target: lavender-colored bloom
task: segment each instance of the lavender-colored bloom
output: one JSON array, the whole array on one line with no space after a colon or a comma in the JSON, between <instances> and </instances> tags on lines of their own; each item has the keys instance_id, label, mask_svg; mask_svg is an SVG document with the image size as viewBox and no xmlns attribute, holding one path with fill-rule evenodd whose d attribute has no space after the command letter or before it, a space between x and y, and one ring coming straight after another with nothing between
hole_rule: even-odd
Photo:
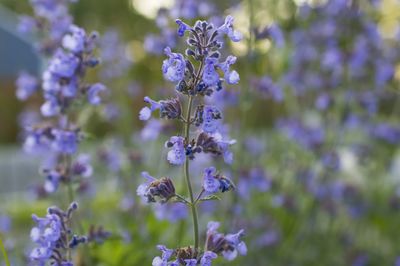
<instances>
[{"instance_id":1,"label":"lavender-colored bloom","mask_svg":"<svg viewBox=\"0 0 400 266\"><path fill-rule=\"evenodd\" d=\"M184 260L186 264L184 265L187 266L196 266L197 264L197 260L195 259L186 259Z\"/></svg>"},{"instance_id":2,"label":"lavender-colored bloom","mask_svg":"<svg viewBox=\"0 0 400 266\"><path fill-rule=\"evenodd\" d=\"M86 178L90 177L93 173L93 168L91 165L91 158L89 154L80 154L72 165L72 174L79 176L85 177Z\"/></svg>"},{"instance_id":3,"label":"lavender-colored bloom","mask_svg":"<svg viewBox=\"0 0 400 266\"><path fill-rule=\"evenodd\" d=\"M69 30L70 34L66 34L62 40L62 44L64 48L74 53L80 53L84 51L85 45L86 35L85 31L81 28L80 28L75 25L71 25Z\"/></svg>"},{"instance_id":4,"label":"lavender-colored bloom","mask_svg":"<svg viewBox=\"0 0 400 266\"><path fill-rule=\"evenodd\" d=\"M224 73L224 77L226 82L229 84L237 84L239 81L240 80L239 75L236 71L230 71L230 66L236 62L237 58L234 56L228 56L225 61L225 62L219 64L219 66Z\"/></svg>"},{"instance_id":5,"label":"lavender-colored bloom","mask_svg":"<svg viewBox=\"0 0 400 266\"><path fill-rule=\"evenodd\" d=\"M162 257L158 256L153 259L152 266L165 266L169 265L168 262L168 261L171 257L172 256L174 251L171 249L166 248L166 246L162 245L158 245L157 247L162 253Z\"/></svg>"},{"instance_id":6,"label":"lavender-colored bloom","mask_svg":"<svg viewBox=\"0 0 400 266\"><path fill-rule=\"evenodd\" d=\"M16 94L16 95L19 100L24 101L28 99L38 88L38 82L37 78L25 72L21 72L16 82L17 89Z\"/></svg>"},{"instance_id":7,"label":"lavender-colored bloom","mask_svg":"<svg viewBox=\"0 0 400 266\"><path fill-rule=\"evenodd\" d=\"M178 36L182 37L186 31L188 31L192 29L190 26L183 22L179 19L176 19L176 23L178 24L178 32L177 30Z\"/></svg>"},{"instance_id":8,"label":"lavender-colored bloom","mask_svg":"<svg viewBox=\"0 0 400 266\"><path fill-rule=\"evenodd\" d=\"M217 59L208 57L205 61L205 65L203 73L202 79L205 84L209 86L214 86L218 83L219 79L219 75L215 68L217 63Z\"/></svg>"},{"instance_id":9,"label":"lavender-colored bloom","mask_svg":"<svg viewBox=\"0 0 400 266\"><path fill-rule=\"evenodd\" d=\"M73 202L65 212L57 207L52 207L48 208L47 215L42 218L32 214L32 219L36 222L36 226L31 229L30 235L33 242L38 245L30 253L29 258L33 261L39 263L39 265L46 265L48 261L52 265L72 265L72 262L65 260L66 251L75 247L79 244L86 242L86 237L80 237L73 235L72 239L68 242L68 237L72 232L71 228L69 227L72 214L78 207L77 203Z\"/></svg>"},{"instance_id":10,"label":"lavender-colored bloom","mask_svg":"<svg viewBox=\"0 0 400 266\"><path fill-rule=\"evenodd\" d=\"M57 99L53 98L54 97L49 97L40 108L42 116L49 117L59 114L61 108L60 107L58 104Z\"/></svg>"},{"instance_id":11,"label":"lavender-colored bloom","mask_svg":"<svg viewBox=\"0 0 400 266\"><path fill-rule=\"evenodd\" d=\"M275 23L273 23L268 27L268 31L269 35L273 41L275 41L276 44L278 48L282 48L285 44L285 41L283 33L280 27Z\"/></svg>"},{"instance_id":12,"label":"lavender-colored bloom","mask_svg":"<svg viewBox=\"0 0 400 266\"><path fill-rule=\"evenodd\" d=\"M220 224L217 222L210 221L207 226L207 250L219 254L221 253L224 257L226 259L230 261L236 258L238 254L243 255L247 255L247 247L245 243L240 238L244 235L244 231L242 230L235 234L231 234L225 235L218 233L217 229L219 228Z\"/></svg>"},{"instance_id":13,"label":"lavender-colored bloom","mask_svg":"<svg viewBox=\"0 0 400 266\"><path fill-rule=\"evenodd\" d=\"M173 54L169 46L164 49L165 54L170 58L163 61L162 71L165 78L170 81L176 83L180 81L184 78L185 73L186 63L184 58L182 54L174 53Z\"/></svg>"},{"instance_id":14,"label":"lavender-colored bloom","mask_svg":"<svg viewBox=\"0 0 400 266\"><path fill-rule=\"evenodd\" d=\"M93 105L99 105L101 102L101 98L99 97L99 93L106 90L106 88L103 84L99 83L95 83L89 87L87 94L88 96L88 102Z\"/></svg>"},{"instance_id":15,"label":"lavender-colored bloom","mask_svg":"<svg viewBox=\"0 0 400 266\"><path fill-rule=\"evenodd\" d=\"M224 34L228 35L228 36L231 40L235 42L239 42L243 37L241 33L233 29L233 22L234 20L232 16L228 15L225 20L224 24L220 27L219 26L218 31Z\"/></svg>"},{"instance_id":16,"label":"lavender-colored bloom","mask_svg":"<svg viewBox=\"0 0 400 266\"><path fill-rule=\"evenodd\" d=\"M233 154L229 147L237 142L235 141L237 140L224 140L221 134L214 134L215 139L217 142L219 149L220 149L223 156L224 161L228 164L232 164L233 162Z\"/></svg>"},{"instance_id":17,"label":"lavender-colored bloom","mask_svg":"<svg viewBox=\"0 0 400 266\"><path fill-rule=\"evenodd\" d=\"M241 255L246 255L247 253L247 248L246 244L242 241L241 240L242 235L243 237L244 231L245 230L240 230L238 233L234 234L229 234L225 236L226 241L235 249L231 250L226 250L222 252L222 254L226 259L230 261L236 258L236 257L238 253Z\"/></svg>"},{"instance_id":18,"label":"lavender-colored bloom","mask_svg":"<svg viewBox=\"0 0 400 266\"><path fill-rule=\"evenodd\" d=\"M167 155L167 160L172 164L177 165L183 165L186 159L186 156L184 144L184 138L179 136L172 136L169 141L165 142L165 147L170 148L171 148Z\"/></svg>"},{"instance_id":19,"label":"lavender-colored bloom","mask_svg":"<svg viewBox=\"0 0 400 266\"><path fill-rule=\"evenodd\" d=\"M72 131L66 131L55 129L52 132L55 138L54 143L53 141L53 146L55 150L62 153L71 154L75 153L77 150L78 138L76 132Z\"/></svg>"},{"instance_id":20,"label":"lavender-colored bloom","mask_svg":"<svg viewBox=\"0 0 400 266\"><path fill-rule=\"evenodd\" d=\"M203 187L206 192L210 193L214 193L218 192L220 187L220 183L218 179L215 177L215 173L216 171L215 167L210 167L205 169L203 179Z\"/></svg>"},{"instance_id":21,"label":"lavender-colored bloom","mask_svg":"<svg viewBox=\"0 0 400 266\"><path fill-rule=\"evenodd\" d=\"M203 122L202 127L203 131L204 131L208 133L214 133L217 131L221 117L221 112L216 107L212 106L205 106L203 112L203 118L202 116Z\"/></svg>"},{"instance_id":22,"label":"lavender-colored bloom","mask_svg":"<svg viewBox=\"0 0 400 266\"><path fill-rule=\"evenodd\" d=\"M147 195L147 190L149 186L152 182L158 180L156 179L150 175L149 174L148 172L143 172L141 173L142 177L146 178L146 182L142 184L139 185L137 189L137 195L139 195L145 202L147 199L146 193Z\"/></svg>"},{"instance_id":23,"label":"lavender-colored bloom","mask_svg":"<svg viewBox=\"0 0 400 266\"><path fill-rule=\"evenodd\" d=\"M48 68L51 73L59 77L66 78L70 78L74 75L77 68L79 64L79 60L75 55L63 52L62 50L58 50L52 60L50 61L49 68Z\"/></svg>"},{"instance_id":24,"label":"lavender-colored bloom","mask_svg":"<svg viewBox=\"0 0 400 266\"><path fill-rule=\"evenodd\" d=\"M218 256L217 254L211 251L205 251L200 261L200 266L211 266L212 264L212 260L216 259Z\"/></svg>"},{"instance_id":25,"label":"lavender-colored bloom","mask_svg":"<svg viewBox=\"0 0 400 266\"><path fill-rule=\"evenodd\" d=\"M59 186L61 175L58 171L54 170L51 170L47 172L46 176L46 180L44 184L44 188L47 193L52 193L56 192Z\"/></svg>"},{"instance_id":26,"label":"lavender-colored bloom","mask_svg":"<svg viewBox=\"0 0 400 266\"><path fill-rule=\"evenodd\" d=\"M149 97L148 96L144 97L144 99L145 102L150 104L150 108L148 107L143 107L140 112L139 115L139 119L142 120L146 120L150 119L152 112L161 108L161 104L160 103L153 100Z\"/></svg>"}]
</instances>

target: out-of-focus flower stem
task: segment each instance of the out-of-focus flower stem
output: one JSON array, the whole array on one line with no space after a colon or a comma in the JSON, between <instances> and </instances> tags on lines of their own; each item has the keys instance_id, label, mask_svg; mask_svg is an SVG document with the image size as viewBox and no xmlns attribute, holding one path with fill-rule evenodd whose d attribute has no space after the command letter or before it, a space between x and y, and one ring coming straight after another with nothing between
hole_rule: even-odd
<instances>
[{"instance_id":1,"label":"out-of-focus flower stem","mask_svg":"<svg viewBox=\"0 0 400 266\"><path fill-rule=\"evenodd\" d=\"M1 236L0 237L0 248L3 254L4 260L5 260L5 264L6 266L10 266L10 263L8 258L7 253L5 249L4 245L2 241Z\"/></svg>"}]
</instances>

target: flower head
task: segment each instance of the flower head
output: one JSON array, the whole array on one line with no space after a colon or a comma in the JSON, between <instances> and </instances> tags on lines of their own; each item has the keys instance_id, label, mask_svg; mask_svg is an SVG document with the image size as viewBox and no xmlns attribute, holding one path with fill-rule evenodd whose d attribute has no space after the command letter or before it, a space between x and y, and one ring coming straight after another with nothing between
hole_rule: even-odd
<instances>
[{"instance_id":1,"label":"flower head","mask_svg":"<svg viewBox=\"0 0 400 266\"><path fill-rule=\"evenodd\" d=\"M185 162L186 158L186 156L184 144L184 138L179 136L172 136L169 141L166 142L165 145L167 148L171 148L167 155L167 160L172 164L177 165L181 165Z\"/></svg>"},{"instance_id":2,"label":"flower head","mask_svg":"<svg viewBox=\"0 0 400 266\"><path fill-rule=\"evenodd\" d=\"M239 32L235 30L234 31L233 24L234 19L232 16L228 15L225 20L224 24L222 26L218 28L218 31L222 33L227 35L232 41L237 42L241 41L243 37L243 35Z\"/></svg>"},{"instance_id":3,"label":"flower head","mask_svg":"<svg viewBox=\"0 0 400 266\"><path fill-rule=\"evenodd\" d=\"M164 61L162 67L162 71L165 78L170 81L176 83L180 81L184 78L186 65L186 62L183 55L181 54L176 53L172 53L171 49L167 46L164 51L165 53L169 58L165 60Z\"/></svg>"}]
</instances>

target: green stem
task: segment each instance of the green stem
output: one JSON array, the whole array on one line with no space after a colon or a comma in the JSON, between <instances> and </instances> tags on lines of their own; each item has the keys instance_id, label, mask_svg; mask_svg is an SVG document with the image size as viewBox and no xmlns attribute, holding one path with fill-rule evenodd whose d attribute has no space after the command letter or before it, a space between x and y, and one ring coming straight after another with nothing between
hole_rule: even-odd
<instances>
[{"instance_id":1,"label":"green stem","mask_svg":"<svg viewBox=\"0 0 400 266\"><path fill-rule=\"evenodd\" d=\"M8 258L7 253L2 241L1 236L0 239L0 247L1 251L2 251L6 266L10 266L10 263Z\"/></svg>"},{"instance_id":2,"label":"green stem","mask_svg":"<svg viewBox=\"0 0 400 266\"><path fill-rule=\"evenodd\" d=\"M190 199L191 205L191 209L193 221L194 244L194 258L195 256L196 258L199 245L199 238L198 221L197 210L194 198L189 172L189 160L187 157L184 164L184 174L186 181ZM193 97L189 95L189 100L187 112L186 117L185 129L184 131L185 135L185 139L189 142L190 134L190 123L187 121L190 121L191 112L193 101Z\"/></svg>"}]
</instances>

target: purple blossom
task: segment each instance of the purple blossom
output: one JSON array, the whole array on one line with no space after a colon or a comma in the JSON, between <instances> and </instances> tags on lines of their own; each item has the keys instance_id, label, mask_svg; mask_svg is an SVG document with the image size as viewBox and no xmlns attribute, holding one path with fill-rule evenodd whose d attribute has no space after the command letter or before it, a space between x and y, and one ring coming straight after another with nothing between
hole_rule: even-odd
<instances>
[{"instance_id":1,"label":"purple blossom","mask_svg":"<svg viewBox=\"0 0 400 266\"><path fill-rule=\"evenodd\" d=\"M52 132L55 138L53 145L54 149L60 153L71 154L75 153L77 151L78 137L75 131L67 131L56 129L55 128Z\"/></svg>"},{"instance_id":2,"label":"purple blossom","mask_svg":"<svg viewBox=\"0 0 400 266\"><path fill-rule=\"evenodd\" d=\"M174 251L171 249L166 248L166 246L162 245L158 245L157 247L162 253L161 257L159 256L158 256L153 259L152 266L166 266L170 265L168 262L171 257L172 256Z\"/></svg>"},{"instance_id":3,"label":"purple blossom","mask_svg":"<svg viewBox=\"0 0 400 266\"><path fill-rule=\"evenodd\" d=\"M210 167L205 169L203 179L203 187L206 192L210 193L214 193L218 192L220 187L220 183L219 181L214 175L216 171L215 167Z\"/></svg>"},{"instance_id":4,"label":"purple blossom","mask_svg":"<svg viewBox=\"0 0 400 266\"><path fill-rule=\"evenodd\" d=\"M69 30L70 34L66 34L62 40L62 44L64 48L74 53L82 53L85 47L86 35L85 31L81 28L80 28L75 25L71 25Z\"/></svg>"},{"instance_id":5,"label":"purple blossom","mask_svg":"<svg viewBox=\"0 0 400 266\"><path fill-rule=\"evenodd\" d=\"M217 131L221 117L221 112L214 106L204 106L203 115L202 120L203 118L202 130L208 133L214 133Z\"/></svg>"},{"instance_id":6,"label":"purple blossom","mask_svg":"<svg viewBox=\"0 0 400 266\"><path fill-rule=\"evenodd\" d=\"M95 83L89 87L87 94L88 96L88 102L93 105L97 105L101 104L101 98L99 97L99 93L106 90L106 88L103 84L99 83Z\"/></svg>"},{"instance_id":7,"label":"purple blossom","mask_svg":"<svg viewBox=\"0 0 400 266\"><path fill-rule=\"evenodd\" d=\"M240 80L239 75L235 70L231 71L230 70L230 66L236 62L237 58L234 56L228 56L225 61L225 62L219 64L219 66L224 73L224 77L226 82L229 84L237 84L239 81Z\"/></svg>"},{"instance_id":8,"label":"purple blossom","mask_svg":"<svg viewBox=\"0 0 400 266\"><path fill-rule=\"evenodd\" d=\"M216 259L218 256L217 254L211 251L205 251L200 261L200 265L203 266L211 266L212 264L212 260Z\"/></svg>"},{"instance_id":9,"label":"purple blossom","mask_svg":"<svg viewBox=\"0 0 400 266\"><path fill-rule=\"evenodd\" d=\"M180 81L184 78L185 73L186 63L184 58L182 54L174 53L173 54L169 46L164 49L165 54L170 58L163 61L162 71L165 78L170 81L176 83Z\"/></svg>"},{"instance_id":10,"label":"purple blossom","mask_svg":"<svg viewBox=\"0 0 400 266\"><path fill-rule=\"evenodd\" d=\"M144 97L144 99L145 102L150 104L150 108L148 107L143 107L140 112L139 115L139 119L142 120L146 120L150 119L152 112L161 108L161 104L160 103L153 100L149 97L148 96Z\"/></svg>"},{"instance_id":11,"label":"purple blossom","mask_svg":"<svg viewBox=\"0 0 400 266\"><path fill-rule=\"evenodd\" d=\"M20 73L18 78L16 81L16 86L17 88L16 95L19 100L24 101L28 99L38 88L39 83L37 79L33 76L25 72L21 72L23 73Z\"/></svg>"},{"instance_id":12,"label":"purple blossom","mask_svg":"<svg viewBox=\"0 0 400 266\"><path fill-rule=\"evenodd\" d=\"M150 175L149 174L148 172L143 172L141 173L142 177L146 178L146 182L142 184L139 185L137 189L137 195L139 195L145 201L147 200L146 193L147 195L147 190L149 186L152 182L158 180L156 179Z\"/></svg>"},{"instance_id":13,"label":"purple blossom","mask_svg":"<svg viewBox=\"0 0 400 266\"><path fill-rule=\"evenodd\" d=\"M246 244L242 241L241 242L241 238L244 234L244 230L240 230L238 233L234 234L229 234L225 236L225 240L229 243L228 244L235 248L232 250L226 250L222 252L222 254L226 259L230 261L236 258L237 254L243 255L243 256L247 254L247 248Z\"/></svg>"},{"instance_id":14,"label":"purple blossom","mask_svg":"<svg viewBox=\"0 0 400 266\"><path fill-rule=\"evenodd\" d=\"M178 24L178 32L177 30L178 36L182 37L186 31L188 31L192 29L190 26L180 20L180 19L176 19L176 23Z\"/></svg>"},{"instance_id":15,"label":"purple blossom","mask_svg":"<svg viewBox=\"0 0 400 266\"><path fill-rule=\"evenodd\" d=\"M186 156L184 144L184 138L179 136L172 136L169 141L166 142L165 145L166 148L171 148L167 155L167 159L171 164L176 165L183 165L186 159Z\"/></svg>"},{"instance_id":16,"label":"purple blossom","mask_svg":"<svg viewBox=\"0 0 400 266\"><path fill-rule=\"evenodd\" d=\"M53 58L50 62L48 70L54 75L61 78L71 78L75 73L79 64L79 60L75 55L68 53L65 52L61 50L58 50Z\"/></svg>"},{"instance_id":17,"label":"purple blossom","mask_svg":"<svg viewBox=\"0 0 400 266\"><path fill-rule=\"evenodd\" d=\"M242 40L243 36L241 33L235 30L234 31L233 24L234 19L232 16L228 15L225 20L224 24L222 26L218 28L218 31L224 34L228 35L229 38L234 42L238 42Z\"/></svg>"},{"instance_id":18,"label":"purple blossom","mask_svg":"<svg viewBox=\"0 0 400 266\"><path fill-rule=\"evenodd\" d=\"M217 193L218 191L225 192L233 189L234 187L232 181L225 177L216 173L216 171L215 167L209 167L204 170L203 181L203 187L206 192L211 194L213 193Z\"/></svg>"},{"instance_id":19,"label":"purple blossom","mask_svg":"<svg viewBox=\"0 0 400 266\"><path fill-rule=\"evenodd\" d=\"M205 65L203 74L202 79L205 85L206 84L208 86L214 86L218 83L219 79L219 75L216 70L217 60L216 58L212 58L208 57L205 61Z\"/></svg>"}]
</instances>

